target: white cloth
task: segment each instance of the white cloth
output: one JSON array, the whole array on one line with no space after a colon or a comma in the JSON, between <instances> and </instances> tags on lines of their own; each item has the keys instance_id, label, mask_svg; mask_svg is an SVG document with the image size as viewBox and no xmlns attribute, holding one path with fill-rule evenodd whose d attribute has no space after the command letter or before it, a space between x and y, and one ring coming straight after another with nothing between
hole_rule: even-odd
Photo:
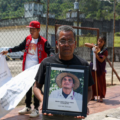
<instances>
[{"instance_id":1,"label":"white cloth","mask_svg":"<svg viewBox=\"0 0 120 120\"><path fill-rule=\"evenodd\" d=\"M0 80L0 118L1 118L8 113L18 105L18 104L25 95L27 91L28 91L35 81L34 79L39 67L39 64L32 67L22 72L18 75L13 78L12 78L4 56L0 55L0 77L1 75Z\"/></svg>"},{"instance_id":2,"label":"white cloth","mask_svg":"<svg viewBox=\"0 0 120 120\"><path fill-rule=\"evenodd\" d=\"M50 94L49 98L57 98L64 99L77 100L82 100L82 95L80 93L74 92L72 89L71 93L67 96L67 98L64 97L62 93L62 87L61 89L55 90Z\"/></svg>"},{"instance_id":3,"label":"white cloth","mask_svg":"<svg viewBox=\"0 0 120 120\"><path fill-rule=\"evenodd\" d=\"M97 71L95 70L97 70L96 61L96 54L94 53L95 49L95 47L92 48L93 54L93 70Z\"/></svg>"},{"instance_id":4,"label":"white cloth","mask_svg":"<svg viewBox=\"0 0 120 120\"><path fill-rule=\"evenodd\" d=\"M0 89L2 85L3 87L3 83L4 85L8 80L12 78L12 76L8 67L6 60L5 61L5 56L1 54L0 55Z\"/></svg>"},{"instance_id":5,"label":"white cloth","mask_svg":"<svg viewBox=\"0 0 120 120\"><path fill-rule=\"evenodd\" d=\"M38 64L39 63L38 60L37 48L38 49L37 47L38 39L36 39L32 38L32 40L29 46L28 47L28 52L26 58L25 65L25 69L27 69L33 66Z\"/></svg>"}]
</instances>

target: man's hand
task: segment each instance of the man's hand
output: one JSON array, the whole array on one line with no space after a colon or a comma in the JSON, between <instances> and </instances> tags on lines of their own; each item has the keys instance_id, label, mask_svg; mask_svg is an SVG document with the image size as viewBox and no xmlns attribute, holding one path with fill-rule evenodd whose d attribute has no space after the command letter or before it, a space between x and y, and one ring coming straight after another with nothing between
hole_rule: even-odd
<instances>
[{"instance_id":1,"label":"man's hand","mask_svg":"<svg viewBox=\"0 0 120 120\"><path fill-rule=\"evenodd\" d=\"M2 51L0 54L5 55L9 52L7 51Z\"/></svg>"},{"instance_id":2,"label":"man's hand","mask_svg":"<svg viewBox=\"0 0 120 120\"><path fill-rule=\"evenodd\" d=\"M85 119L85 117L83 116L77 116L74 118L81 119ZM42 114L44 115L53 116L53 114L49 113L50 114L44 113ZM87 115L89 115L89 108L87 106Z\"/></svg>"},{"instance_id":3,"label":"man's hand","mask_svg":"<svg viewBox=\"0 0 120 120\"><path fill-rule=\"evenodd\" d=\"M74 118L82 119L85 119L85 117L83 116L78 116ZM87 106L87 115L89 115L89 108Z\"/></svg>"},{"instance_id":4,"label":"man's hand","mask_svg":"<svg viewBox=\"0 0 120 120\"><path fill-rule=\"evenodd\" d=\"M44 115L53 116L53 114L49 113L50 114L44 113L42 114Z\"/></svg>"}]
</instances>

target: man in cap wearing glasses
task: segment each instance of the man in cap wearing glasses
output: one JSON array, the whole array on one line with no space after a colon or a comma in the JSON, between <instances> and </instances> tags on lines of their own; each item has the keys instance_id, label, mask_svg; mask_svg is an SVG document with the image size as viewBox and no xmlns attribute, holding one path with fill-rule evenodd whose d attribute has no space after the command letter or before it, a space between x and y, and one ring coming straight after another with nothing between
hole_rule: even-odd
<instances>
[{"instance_id":1,"label":"man in cap wearing glasses","mask_svg":"<svg viewBox=\"0 0 120 120\"><path fill-rule=\"evenodd\" d=\"M46 39L41 36L40 37L39 31L40 33L40 23L37 21L31 21L28 27L27 25L26 27L30 28L30 35L28 35L25 39L20 45L16 46L13 48L12 48L7 51L0 52L4 55L8 53L9 52L15 52L25 50L23 58L23 62L22 69L23 71L33 66L39 64L37 63L41 63L43 59L47 57L47 53L49 56L53 52L55 51L51 48L51 47L49 43L48 43ZM31 110L31 106L30 106L32 102L32 86L27 93L26 96L26 101L25 99L26 107L17 113L22 114L26 114L31 113L30 116L31 117L35 117L39 116L39 111L38 109L39 105L39 101L34 95L34 110Z\"/></svg>"},{"instance_id":2,"label":"man in cap wearing glasses","mask_svg":"<svg viewBox=\"0 0 120 120\"><path fill-rule=\"evenodd\" d=\"M80 86L80 79L79 81L78 77L71 73L63 72L59 74L56 78L56 82L59 88L60 88L62 89L55 90L50 94L50 98L66 99L73 100L82 100L82 95L79 93L72 91L75 90Z\"/></svg>"}]
</instances>

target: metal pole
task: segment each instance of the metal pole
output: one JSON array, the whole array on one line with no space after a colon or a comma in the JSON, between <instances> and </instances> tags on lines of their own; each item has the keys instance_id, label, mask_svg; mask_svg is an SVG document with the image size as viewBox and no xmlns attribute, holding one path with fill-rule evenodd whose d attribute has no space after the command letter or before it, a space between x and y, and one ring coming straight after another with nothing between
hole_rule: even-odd
<instances>
[{"instance_id":1,"label":"metal pole","mask_svg":"<svg viewBox=\"0 0 120 120\"><path fill-rule=\"evenodd\" d=\"M55 46L56 44L55 52L58 53L57 44L56 46L57 38L56 36L57 32L57 28L60 26L55 25Z\"/></svg>"},{"instance_id":2,"label":"metal pole","mask_svg":"<svg viewBox=\"0 0 120 120\"><path fill-rule=\"evenodd\" d=\"M77 47L79 47L79 29L77 29ZM79 8L77 11L77 27L79 27Z\"/></svg>"},{"instance_id":3,"label":"metal pole","mask_svg":"<svg viewBox=\"0 0 120 120\"><path fill-rule=\"evenodd\" d=\"M99 30L97 30L97 39L96 44L99 38Z\"/></svg>"},{"instance_id":4,"label":"metal pole","mask_svg":"<svg viewBox=\"0 0 120 120\"><path fill-rule=\"evenodd\" d=\"M48 41L48 30L49 18L49 0L47 0L47 7L46 20L46 38Z\"/></svg>"},{"instance_id":5,"label":"metal pole","mask_svg":"<svg viewBox=\"0 0 120 120\"><path fill-rule=\"evenodd\" d=\"M112 54L112 76L111 83L113 86L113 73L114 61L114 44L115 32L115 12L116 4L116 0L114 0L113 8L114 10L113 14L114 12L113 23L113 44L112 51L113 49Z\"/></svg>"}]
</instances>

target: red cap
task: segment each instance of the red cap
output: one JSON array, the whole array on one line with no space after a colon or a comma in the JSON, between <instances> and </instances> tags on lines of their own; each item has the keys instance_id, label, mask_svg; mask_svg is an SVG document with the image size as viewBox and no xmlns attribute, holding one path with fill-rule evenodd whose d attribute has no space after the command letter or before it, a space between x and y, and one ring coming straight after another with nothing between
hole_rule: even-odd
<instances>
[{"instance_id":1,"label":"red cap","mask_svg":"<svg viewBox=\"0 0 120 120\"><path fill-rule=\"evenodd\" d=\"M36 21L31 21L28 27L27 25L26 27L33 28L40 28L40 22Z\"/></svg>"}]
</instances>

